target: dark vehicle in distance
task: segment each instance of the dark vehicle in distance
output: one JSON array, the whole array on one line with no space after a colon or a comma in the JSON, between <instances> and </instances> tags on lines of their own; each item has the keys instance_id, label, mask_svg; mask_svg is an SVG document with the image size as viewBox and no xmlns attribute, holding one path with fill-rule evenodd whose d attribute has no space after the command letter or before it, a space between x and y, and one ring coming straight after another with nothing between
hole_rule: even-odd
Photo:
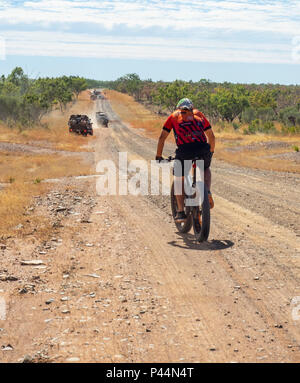
<instances>
[{"instance_id":1,"label":"dark vehicle in distance","mask_svg":"<svg viewBox=\"0 0 300 383\"><path fill-rule=\"evenodd\" d=\"M93 131L92 124L91 120L89 119L87 115L82 115L78 114L76 115L71 115L68 122L69 130L70 133L74 133L81 134L86 137L88 134L93 135Z\"/></svg>"},{"instance_id":2,"label":"dark vehicle in distance","mask_svg":"<svg viewBox=\"0 0 300 383\"><path fill-rule=\"evenodd\" d=\"M108 124L109 120L107 116L104 112L99 112L101 111L97 112L96 113L96 118L97 122L101 124L106 127L108 127Z\"/></svg>"},{"instance_id":3,"label":"dark vehicle in distance","mask_svg":"<svg viewBox=\"0 0 300 383\"><path fill-rule=\"evenodd\" d=\"M90 95L90 99L93 100L99 99L103 99L105 98L103 94L102 95L101 91L97 90L92 90L94 91L91 91Z\"/></svg>"}]
</instances>

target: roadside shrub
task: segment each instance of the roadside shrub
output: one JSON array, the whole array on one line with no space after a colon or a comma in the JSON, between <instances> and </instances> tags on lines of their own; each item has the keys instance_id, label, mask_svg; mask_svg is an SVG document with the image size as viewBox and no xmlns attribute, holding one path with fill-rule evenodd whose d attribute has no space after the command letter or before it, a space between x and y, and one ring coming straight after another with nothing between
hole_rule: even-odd
<instances>
[{"instance_id":1,"label":"roadside shrub","mask_svg":"<svg viewBox=\"0 0 300 383\"><path fill-rule=\"evenodd\" d=\"M277 119L277 118L276 114L272 108L268 107L261 108L255 109L251 107L249 107L242 112L241 117L241 121L245 123L251 124L254 120L261 120L262 122L273 121Z\"/></svg>"},{"instance_id":2,"label":"roadside shrub","mask_svg":"<svg viewBox=\"0 0 300 383\"><path fill-rule=\"evenodd\" d=\"M256 112L254 108L249 107L244 110L241 115L241 120L242 122L250 124L252 121L256 119Z\"/></svg>"},{"instance_id":3,"label":"roadside shrub","mask_svg":"<svg viewBox=\"0 0 300 383\"><path fill-rule=\"evenodd\" d=\"M238 130L240 127L241 126L237 123L235 122L234 121L232 125L234 129L234 130Z\"/></svg>"},{"instance_id":4,"label":"roadside shrub","mask_svg":"<svg viewBox=\"0 0 300 383\"><path fill-rule=\"evenodd\" d=\"M248 134L254 134L259 131L259 124L260 124L258 119L256 119L252 121L248 127Z\"/></svg>"},{"instance_id":5,"label":"roadside shrub","mask_svg":"<svg viewBox=\"0 0 300 383\"><path fill-rule=\"evenodd\" d=\"M264 122L267 122L272 121L276 119L276 115L273 109L271 108L259 108L257 111L257 118Z\"/></svg>"},{"instance_id":6,"label":"roadside shrub","mask_svg":"<svg viewBox=\"0 0 300 383\"><path fill-rule=\"evenodd\" d=\"M275 132L275 127L273 121L266 121L266 123L265 121L261 127L260 125L260 131L264 133L268 133Z\"/></svg>"},{"instance_id":7,"label":"roadside shrub","mask_svg":"<svg viewBox=\"0 0 300 383\"><path fill-rule=\"evenodd\" d=\"M0 119L6 122L10 120L16 121L19 117L21 112L21 102L19 98L14 96L6 95L0 95Z\"/></svg>"},{"instance_id":8,"label":"roadside shrub","mask_svg":"<svg viewBox=\"0 0 300 383\"><path fill-rule=\"evenodd\" d=\"M291 127L295 127L298 125L300 125L300 110L296 107L287 107L280 112L280 120L287 126Z\"/></svg>"},{"instance_id":9,"label":"roadside shrub","mask_svg":"<svg viewBox=\"0 0 300 383\"><path fill-rule=\"evenodd\" d=\"M256 119L249 124L248 129L244 130L244 134L249 134L264 133L268 133L275 132L275 127L273 121L268 121L264 122L260 121L262 120Z\"/></svg>"},{"instance_id":10,"label":"roadside shrub","mask_svg":"<svg viewBox=\"0 0 300 383\"><path fill-rule=\"evenodd\" d=\"M281 132L284 134L300 134L300 125L295 126L291 126L283 125L281 129Z\"/></svg>"},{"instance_id":11,"label":"roadside shrub","mask_svg":"<svg viewBox=\"0 0 300 383\"><path fill-rule=\"evenodd\" d=\"M220 121L219 124L220 129L223 130L225 129L225 122L224 121Z\"/></svg>"}]
</instances>

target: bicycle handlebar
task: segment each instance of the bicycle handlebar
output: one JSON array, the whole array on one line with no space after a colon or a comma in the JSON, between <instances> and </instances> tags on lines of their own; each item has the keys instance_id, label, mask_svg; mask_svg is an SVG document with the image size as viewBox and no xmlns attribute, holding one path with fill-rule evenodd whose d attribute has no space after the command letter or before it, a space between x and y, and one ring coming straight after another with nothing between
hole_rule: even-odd
<instances>
[{"instance_id":1,"label":"bicycle handlebar","mask_svg":"<svg viewBox=\"0 0 300 383\"><path fill-rule=\"evenodd\" d=\"M169 157L162 160L159 162L170 162L174 160L176 160L176 158L171 156L169 156ZM200 157L196 157L192 159L189 160L191 161L202 160L202 158Z\"/></svg>"},{"instance_id":2,"label":"bicycle handlebar","mask_svg":"<svg viewBox=\"0 0 300 383\"><path fill-rule=\"evenodd\" d=\"M172 162L171 161L175 160L175 157L169 156L167 159L168 162Z\"/></svg>"}]
</instances>

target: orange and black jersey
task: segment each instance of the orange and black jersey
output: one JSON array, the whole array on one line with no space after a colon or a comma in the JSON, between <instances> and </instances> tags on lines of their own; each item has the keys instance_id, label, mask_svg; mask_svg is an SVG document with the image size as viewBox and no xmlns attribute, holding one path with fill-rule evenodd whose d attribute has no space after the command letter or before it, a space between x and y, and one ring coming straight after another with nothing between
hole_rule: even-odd
<instances>
[{"instance_id":1,"label":"orange and black jersey","mask_svg":"<svg viewBox=\"0 0 300 383\"><path fill-rule=\"evenodd\" d=\"M182 114L180 110L177 110L169 116L164 125L163 129L169 132L173 129L174 134L176 141L177 146L185 144L199 142L206 143L207 139L204 132L211 128L210 123L202 113L196 109L194 109L193 112L187 112L186 114Z\"/></svg>"}]
</instances>

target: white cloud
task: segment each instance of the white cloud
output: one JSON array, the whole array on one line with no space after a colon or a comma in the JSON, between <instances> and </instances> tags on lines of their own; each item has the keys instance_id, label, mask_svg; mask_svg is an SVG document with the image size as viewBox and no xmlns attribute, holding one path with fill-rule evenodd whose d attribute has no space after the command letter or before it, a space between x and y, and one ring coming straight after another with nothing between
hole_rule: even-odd
<instances>
[{"instance_id":1,"label":"white cloud","mask_svg":"<svg viewBox=\"0 0 300 383\"><path fill-rule=\"evenodd\" d=\"M0 1L0 26L3 31L2 35L7 39L7 54L94 57L102 57L170 59L193 61L221 61L282 63L290 62L291 38L299 33L300 17L300 2L293 0L286 1L222 0L193 0L163 1L127 0L93 1L47 0L27 1L22 4L13 2ZM113 31L114 36L102 37L98 35L85 33L84 24ZM147 28L163 30L163 38L143 37ZM136 32L136 37L127 38L116 31L120 28L133 28ZM23 31L17 32L18 28L23 29L27 25L36 30L36 34ZM188 33L192 28L194 32L188 40L180 38L181 33ZM74 33L59 33L69 28ZM269 43L264 43L266 33L269 37ZM46 27L54 30L50 33L45 32ZM279 39L285 40L285 44L278 44ZM74 32L74 26L77 22L78 28ZM179 35L175 40L172 36L175 34Z\"/></svg>"},{"instance_id":2,"label":"white cloud","mask_svg":"<svg viewBox=\"0 0 300 383\"><path fill-rule=\"evenodd\" d=\"M172 60L186 61L213 62L223 62L286 63L290 62L290 49L284 44L278 44L274 47L270 47L269 45L262 42L257 44L249 43L245 44L210 40L192 39L187 42L186 39L170 38L169 39L150 37L137 37L129 39L125 37L105 36L104 37L86 34L78 34L55 32L42 32L38 34L31 32L23 32L21 36L17 31L5 32L5 36L7 44L7 54L14 55L52 56L69 57L126 58Z\"/></svg>"},{"instance_id":3,"label":"white cloud","mask_svg":"<svg viewBox=\"0 0 300 383\"><path fill-rule=\"evenodd\" d=\"M192 27L201 27L239 31L266 31L292 34L299 26L299 19L295 19L296 15L295 11L299 4L293 1L267 1L262 3L239 1L190 1L187 5L186 1L167 1L155 3L141 0L133 2L116 0L99 2L92 1L49 0L25 1L23 6L11 6L0 12L0 18L10 23L26 23L30 24L40 22L52 23L57 22L65 23L76 22L85 22L98 24L109 28L122 24L131 27L151 27L164 26L183 30Z\"/></svg>"}]
</instances>

